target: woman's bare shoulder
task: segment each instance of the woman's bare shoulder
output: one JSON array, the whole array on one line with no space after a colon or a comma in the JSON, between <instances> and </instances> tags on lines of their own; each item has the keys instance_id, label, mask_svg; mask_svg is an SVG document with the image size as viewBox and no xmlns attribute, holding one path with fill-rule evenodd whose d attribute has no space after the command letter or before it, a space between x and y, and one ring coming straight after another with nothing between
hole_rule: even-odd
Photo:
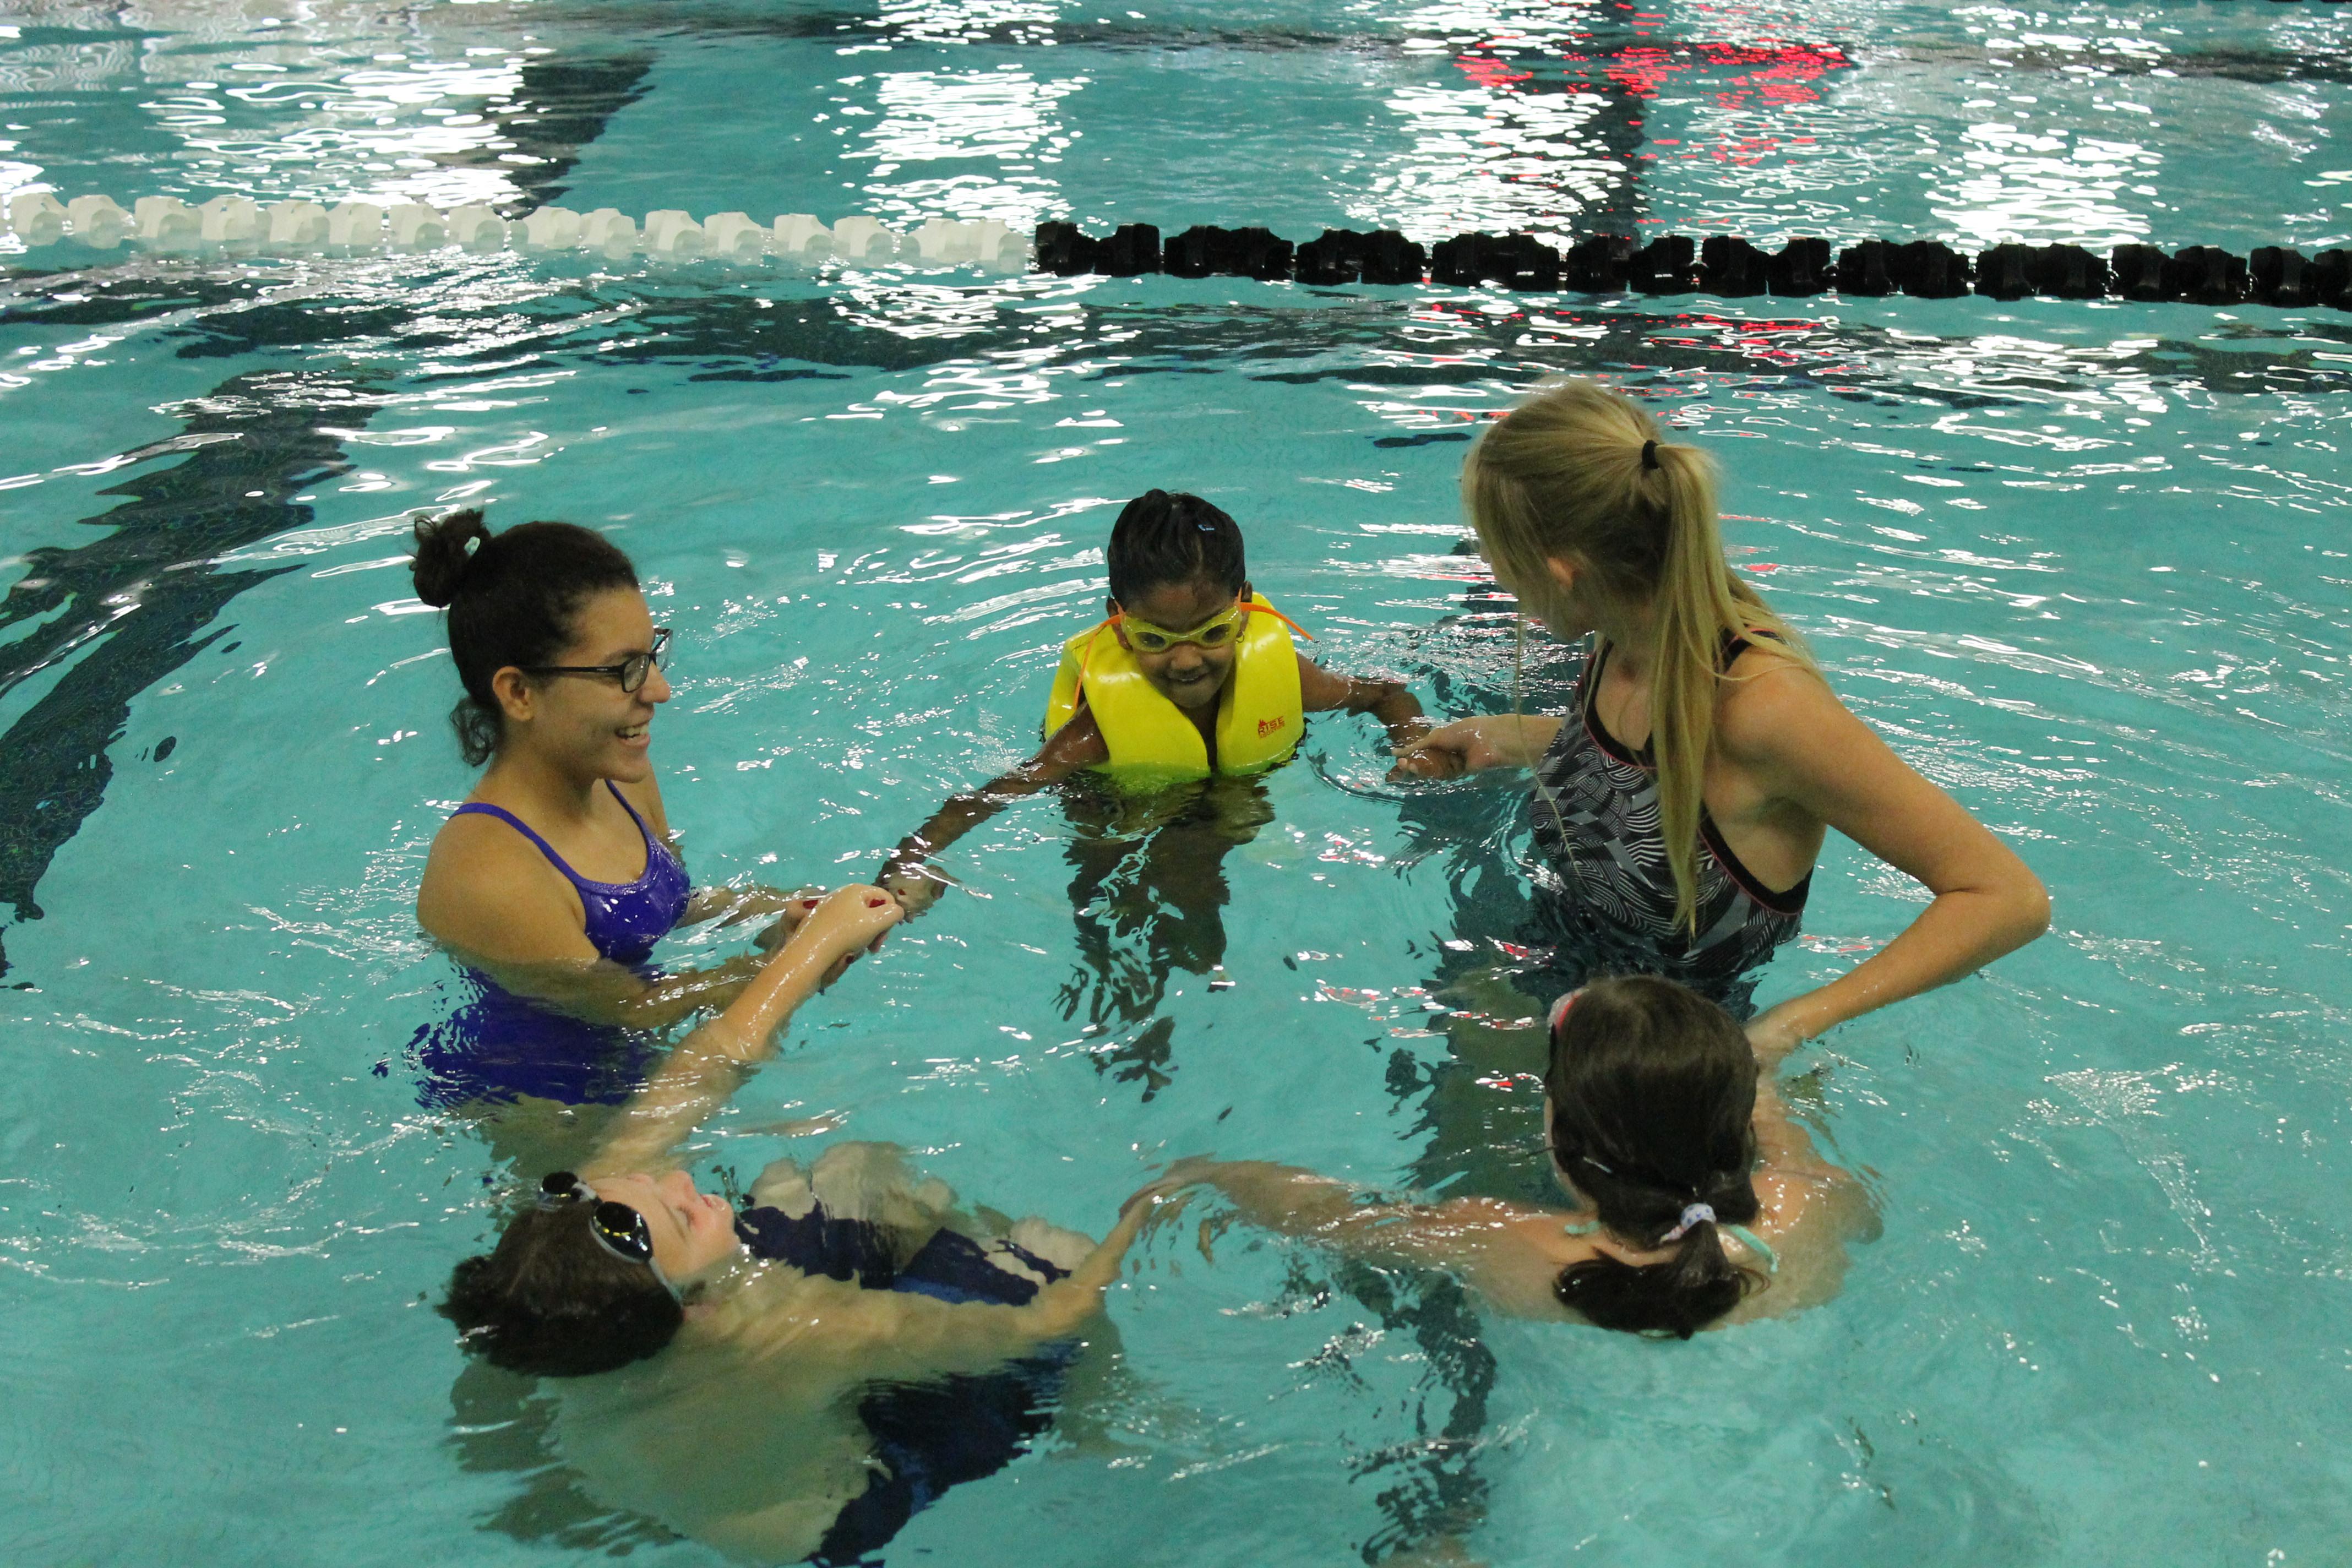
<instances>
[{"instance_id":1,"label":"woman's bare shoulder","mask_svg":"<svg viewBox=\"0 0 2352 1568\"><path fill-rule=\"evenodd\" d=\"M419 887L416 906L418 922L439 942L460 952L489 960L517 963L571 961L595 955L584 934L585 916L576 891L530 841L506 822L487 814L467 813L448 819L436 836Z\"/></svg>"}]
</instances>

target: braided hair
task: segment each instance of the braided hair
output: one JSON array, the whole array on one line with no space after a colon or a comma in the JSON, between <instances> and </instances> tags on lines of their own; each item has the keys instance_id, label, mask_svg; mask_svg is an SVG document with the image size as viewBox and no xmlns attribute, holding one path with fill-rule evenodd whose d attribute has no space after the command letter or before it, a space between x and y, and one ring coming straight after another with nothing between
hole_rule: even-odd
<instances>
[{"instance_id":1,"label":"braided hair","mask_svg":"<svg viewBox=\"0 0 2352 1568\"><path fill-rule=\"evenodd\" d=\"M1196 495L1152 489L1129 502L1115 523L1106 552L1106 571L1110 596L1127 605L1160 586L1207 581L1228 594L1237 594L1247 579L1244 540L1233 517Z\"/></svg>"}]
</instances>

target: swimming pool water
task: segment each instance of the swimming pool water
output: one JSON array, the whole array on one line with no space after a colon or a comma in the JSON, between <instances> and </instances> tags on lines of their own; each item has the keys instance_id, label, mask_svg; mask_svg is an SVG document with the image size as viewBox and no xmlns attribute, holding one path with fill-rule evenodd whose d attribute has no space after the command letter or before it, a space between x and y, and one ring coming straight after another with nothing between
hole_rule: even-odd
<instances>
[{"instance_id":1,"label":"swimming pool water","mask_svg":"<svg viewBox=\"0 0 2352 1568\"><path fill-rule=\"evenodd\" d=\"M1452 484L1473 422L1551 370L1601 375L1721 456L1733 556L1806 631L1852 706L2026 855L2056 900L2053 934L1971 981L1840 1028L1792 1063L1792 1093L1884 1215L1831 1306L1678 1346L1486 1318L1445 1280L1363 1269L1278 1241L1162 1236L1112 1300L1123 1371L1040 1452L919 1516L886 1555L957 1563L1331 1563L1453 1532L1490 1563L2328 1563L2343 1542L2347 1040L2348 317L2323 312L2026 301L1626 300L1179 280L782 273L485 258L189 264L65 246L13 255L0 337L0 777L8 1100L0 1116L7 1560L30 1563L718 1562L571 1483L529 1384L464 1364L429 1300L488 1233L492 1189L585 1133L420 1111L406 1052L457 992L410 908L425 843L469 784L443 725L455 682L401 567L408 510L462 499L612 529L678 636L677 694L656 725L666 793L698 879L859 877L943 795L1028 752L1057 642L1097 613L1101 542L1121 500L1154 484L1208 494L1244 522L1256 584L1312 630L1333 668L1403 674L1433 710L1508 701L1513 638L1461 528ZM971 5L736 5L21 9L0 30L0 182L114 194L407 194L444 203L561 188L567 205L1129 221L1582 231L1622 220L1686 232L2322 247L2347 236L2337 6L1282 6ZM949 858L966 886L817 1005L705 1141L700 1168L748 1178L809 1121L908 1144L970 1198L1098 1230L1152 1164L1195 1151L1290 1160L1372 1184L1532 1191L1528 1065L1479 1023L1521 899L1517 787L1389 787L1372 724L1325 716L1296 763L1230 803L1215 873L1139 868L1108 824L1041 798L1004 812ZM1766 1002L1856 962L1924 901L1905 879L1834 839ZM737 942L707 931L668 944L680 962Z\"/></svg>"}]
</instances>

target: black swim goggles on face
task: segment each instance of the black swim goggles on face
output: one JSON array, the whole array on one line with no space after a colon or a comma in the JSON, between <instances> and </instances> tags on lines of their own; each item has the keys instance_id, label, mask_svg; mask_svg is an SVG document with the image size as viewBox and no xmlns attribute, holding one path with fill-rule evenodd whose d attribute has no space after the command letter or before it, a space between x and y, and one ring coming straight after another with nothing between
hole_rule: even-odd
<instances>
[{"instance_id":1,"label":"black swim goggles on face","mask_svg":"<svg viewBox=\"0 0 2352 1568\"><path fill-rule=\"evenodd\" d=\"M537 1205L543 1210L560 1209L576 1202L594 1205L589 1222L592 1237L606 1250L623 1260L653 1268L658 1278L648 1222L641 1212L617 1201L599 1200L593 1188L569 1171L550 1173L542 1179Z\"/></svg>"},{"instance_id":2,"label":"black swim goggles on face","mask_svg":"<svg viewBox=\"0 0 2352 1568\"><path fill-rule=\"evenodd\" d=\"M670 630L667 627L655 627L651 650L635 654L620 663L599 666L556 666L520 667L525 674L539 675L569 674L616 676L624 693L634 693L641 689L652 670L664 666L670 639Z\"/></svg>"}]
</instances>

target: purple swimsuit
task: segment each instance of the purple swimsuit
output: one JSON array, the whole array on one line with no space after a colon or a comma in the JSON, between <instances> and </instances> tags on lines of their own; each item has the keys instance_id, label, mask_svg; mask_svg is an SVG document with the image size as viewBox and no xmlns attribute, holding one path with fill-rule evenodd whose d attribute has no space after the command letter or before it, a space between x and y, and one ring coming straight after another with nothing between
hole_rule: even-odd
<instances>
[{"instance_id":1,"label":"purple swimsuit","mask_svg":"<svg viewBox=\"0 0 2352 1568\"><path fill-rule=\"evenodd\" d=\"M426 1075L419 1089L423 1103L446 1108L478 1100L509 1101L526 1094L570 1103L621 1103L640 1085L658 1049L658 1037L647 1032L587 1022L508 991L486 975L469 968L467 978L479 994L444 1022L420 1029L411 1045ZM607 786L635 821L646 846L646 868L637 879L622 885L582 878L538 833L500 806L476 803L461 805L456 814L493 816L526 837L572 883L583 903L587 938L601 957L648 973L645 964L655 945L683 917L691 891L687 870L668 847L655 837L621 793L607 781Z\"/></svg>"}]
</instances>

